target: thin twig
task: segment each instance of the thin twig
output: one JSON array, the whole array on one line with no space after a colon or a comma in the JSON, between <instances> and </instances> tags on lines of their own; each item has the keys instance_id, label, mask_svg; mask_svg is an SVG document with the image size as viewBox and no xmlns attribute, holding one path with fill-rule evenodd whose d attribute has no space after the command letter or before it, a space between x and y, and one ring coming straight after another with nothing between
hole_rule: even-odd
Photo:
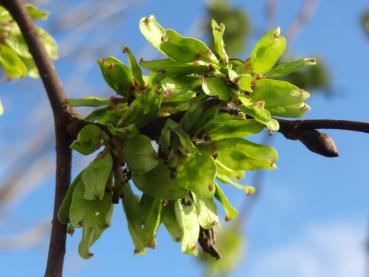
<instances>
[{"instance_id":1,"label":"thin twig","mask_svg":"<svg viewBox=\"0 0 369 277\"><path fill-rule=\"evenodd\" d=\"M68 111L66 104L66 99L63 88L55 69L40 38L37 30L32 20L26 11L23 1L19 0L8 1L6 0L0 0L0 4L4 6L10 13L18 25L26 42L37 67L48 97L50 104L52 108L55 126L56 148L56 181L54 206L51 235L45 276L62 276L62 272L65 252L66 236L66 225L57 221L57 212L66 193L70 183L71 161L71 151L69 147L71 142L71 138L67 131L66 127L72 119L72 115L73 111Z\"/></svg>"},{"instance_id":2,"label":"thin twig","mask_svg":"<svg viewBox=\"0 0 369 277\"><path fill-rule=\"evenodd\" d=\"M287 41L291 44L291 42L295 39L298 34L310 20L314 14L314 13L319 2L319 0L305 0L305 1L301 10L299 14L292 23L287 29L286 36L285 36Z\"/></svg>"},{"instance_id":3,"label":"thin twig","mask_svg":"<svg viewBox=\"0 0 369 277\"><path fill-rule=\"evenodd\" d=\"M281 128L279 132L294 131L300 129L336 129L360 132L369 133L369 123L365 122L354 121L344 120L320 119L314 120L288 120L278 119Z\"/></svg>"}]
</instances>

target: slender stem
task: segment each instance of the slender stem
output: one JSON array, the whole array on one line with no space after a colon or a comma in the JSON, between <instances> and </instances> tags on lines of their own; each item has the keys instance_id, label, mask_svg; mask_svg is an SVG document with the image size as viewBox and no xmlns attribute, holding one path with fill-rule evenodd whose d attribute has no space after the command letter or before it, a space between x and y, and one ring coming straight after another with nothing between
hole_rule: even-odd
<instances>
[{"instance_id":1,"label":"slender stem","mask_svg":"<svg viewBox=\"0 0 369 277\"><path fill-rule=\"evenodd\" d=\"M333 120L329 119L307 120L296 120L288 121L290 120L276 119L279 121L282 131L285 130L310 129L336 129L354 131L366 133L369 133L369 123L365 122L352 121L346 120Z\"/></svg>"},{"instance_id":2,"label":"slender stem","mask_svg":"<svg viewBox=\"0 0 369 277\"><path fill-rule=\"evenodd\" d=\"M66 225L59 223L56 216L58 210L70 184L71 160L71 151L69 147L71 140L66 128L72 120L73 111L68 111L64 91L55 69L39 36L37 29L32 20L26 11L23 1L19 0L0 0L0 4L4 6L9 11L13 18L17 23L23 35L32 56L38 69L50 103L52 108L55 125L56 147L56 177L55 198L52 225L52 229L49 247L48 258L45 276L62 276L63 265L65 252L66 234Z\"/></svg>"}]
</instances>

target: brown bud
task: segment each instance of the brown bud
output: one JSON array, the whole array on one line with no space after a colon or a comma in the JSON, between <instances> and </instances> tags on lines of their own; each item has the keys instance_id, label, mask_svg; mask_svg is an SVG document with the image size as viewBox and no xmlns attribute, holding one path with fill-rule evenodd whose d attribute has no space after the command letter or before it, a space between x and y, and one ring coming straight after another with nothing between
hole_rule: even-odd
<instances>
[{"instance_id":1,"label":"brown bud","mask_svg":"<svg viewBox=\"0 0 369 277\"><path fill-rule=\"evenodd\" d=\"M326 134L313 129L303 129L298 131L298 139L311 151L326 157L337 157L339 156L338 151L334 142L332 138Z\"/></svg>"}]
</instances>

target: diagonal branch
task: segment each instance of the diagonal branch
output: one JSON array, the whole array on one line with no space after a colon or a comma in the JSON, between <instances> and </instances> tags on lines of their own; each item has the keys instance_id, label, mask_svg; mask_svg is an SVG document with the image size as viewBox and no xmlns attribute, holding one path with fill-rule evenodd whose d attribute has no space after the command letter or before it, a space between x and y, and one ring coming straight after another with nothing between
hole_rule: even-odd
<instances>
[{"instance_id":1,"label":"diagonal branch","mask_svg":"<svg viewBox=\"0 0 369 277\"><path fill-rule=\"evenodd\" d=\"M66 238L66 225L57 221L57 212L68 189L70 183L71 161L72 163L71 151L69 147L71 140L66 127L73 120L73 111L67 109L64 91L55 69L40 38L37 30L32 20L26 11L23 1L19 0L0 0L0 4L4 6L10 13L18 25L22 33L38 69L50 103L52 108L55 126L56 148L56 180L54 206L52 226L47 265L45 276L62 276L62 272L64 259Z\"/></svg>"}]
</instances>

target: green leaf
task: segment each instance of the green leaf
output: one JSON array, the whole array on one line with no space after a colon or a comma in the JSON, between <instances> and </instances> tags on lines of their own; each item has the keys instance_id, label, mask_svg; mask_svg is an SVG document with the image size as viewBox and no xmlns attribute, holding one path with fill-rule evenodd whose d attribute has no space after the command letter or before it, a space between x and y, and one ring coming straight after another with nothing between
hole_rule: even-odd
<instances>
[{"instance_id":1,"label":"green leaf","mask_svg":"<svg viewBox=\"0 0 369 277\"><path fill-rule=\"evenodd\" d=\"M227 138L240 138L251 135L259 133L263 130L264 126L255 120L247 119L233 119L229 120L211 123L206 127L205 133L211 140L215 141Z\"/></svg>"},{"instance_id":2,"label":"green leaf","mask_svg":"<svg viewBox=\"0 0 369 277\"><path fill-rule=\"evenodd\" d=\"M116 92L121 95L128 97L132 93L133 85L132 74L126 65L124 65L121 61L114 57L110 56L111 57L102 58L98 59L98 64L105 80L108 85Z\"/></svg>"},{"instance_id":3,"label":"green leaf","mask_svg":"<svg viewBox=\"0 0 369 277\"><path fill-rule=\"evenodd\" d=\"M144 242L144 234L142 228L141 215L141 211L139 201L136 195L132 191L129 183L125 183L122 187L122 204L127 220L128 225L128 229L134 244L135 248L134 253L141 255L145 254L146 250Z\"/></svg>"},{"instance_id":4,"label":"green leaf","mask_svg":"<svg viewBox=\"0 0 369 277\"><path fill-rule=\"evenodd\" d=\"M64 224L68 224L70 221L70 210L72 199L73 194L76 187L81 181L81 176L83 172L83 170L74 180L69 187L67 192L59 209L57 215L58 221Z\"/></svg>"},{"instance_id":5,"label":"green leaf","mask_svg":"<svg viewBox=\"0 0 369 277\"><path fill-rule=\"evenodd\" d=\"M89 124L82 128L82 129L78 134L77 139L72 143L70 147L75 150L84 155L88 155L94 152L100 148L102 144L102 133L100 129L100 128L95 125L91 124Z\"/></svg>"},{"instance_id":6,"label":"green leaf","mask_svg":"<svg viewBox=\"0 0 369 277\"><path fill-rule=\"evenodd\" d=\"M190 197L188 195L183 199L179 199L175 201L175 212L178 223L181 229L182 229L183 235L181 243L181 251L187 254L192 254L196 256L198 254L197 243L200 231L200 227L198 222L196 209L195 205Z\"/></svg>"},{"instance_id":7,"label":"green leaf","mask_svg":"<svg viewBox=\"0 0 369 277\"><path fill-rule=\"evenodd\" d=\"M85 188L84 195L83 194L84 199L89 200L102 200L104 196L105 192L105 188L108 181L111 175L113 163L112 157L110 153L105 153L100 155L93 161L89 165L84 171L82 175L82 180L84 184Z\"/></svg>"},{"instance_id":8,"label":"green leaf","mask_svg":"<svg viewBox=\"0 0 369 277\"><path fill-rule=\"evenodd\" d=\"M138 64L135 57L131 51L128 47L124 47L123 52L127 54L130 67L133 77L138 83L141 87L144 87L145 85L142 75L142 73L141 69Z\"/></svg>"},{"instance_id":9,"label":"green leaf","mask_svg":"<svg viewBox=\"0 0 369 277\"><path fill-rule=\"evenodd\" d=\"M267 78L273 79L277 79L285 76L297 71L302 68L309 65L316 65L316 59L314 58L305 58L300 60L285 62L280 64L271 69L266 75Z\"/></svg>"},{"instance_id":10,"label":"green leaf","mask_svg":"<svg viewBox=\"0 0 369 277\"><path fill-rule=\"evenodd\" d=\"M192 194L196 208L198 220L200 226L205 229L209 229L217 225L219 225L219 219L217 214L217 210L216 206L212 197L203 199L204 198L199 197L194 193L192 193Z\"/></svg>"},{"instance_id":11,"label":"green leaf","mask_svg":"<svg viewBox=\"0 0 369 277\"><path fill-rule=\"evenodd\" d=\"M196 39L187 37L183 37L175 31L170 29L168 30L164 29L156 20L154 16L151 16L147 18L142 18L140 22L140 29L145 38L155 47L170 58L175 61L185 63L200 60L211 63L218 63L217 59L208 47L202 42Z\"/></svg>"},{"instance_id":12,"label":"green leaf","mask_svg":"<svg viewBox=\"0 0 369 277\"><path fill-rule=\"evenodd\" d=\"M21 78L23 78L27 73L27 69L24 63L23 62L13 49L12 49L5 45L0 45L0 64L3 68L5 73L6 74L8 79Z\"/></svg>"},{"instance_id":13,"label":"green leaf","mask_svg":"<svg viewBox=\"0 0 369 277\"><path fill-rule=\"evenodd\" d=\"M82 180L77 184L73 193L70 210L70 222L73 227L93 227L99 224L104 221L111 207L112 201L112 195L106 192L102 200L88 200L84 199L85 187Z\"/></svg>"},{"instance_id":14,"label":"green leaf","mask_svg":"<svg viewBox=\"0 0 369 277\"><path fill-rule=\"evenodd\" d=\"M200 152L193 157L189 159L182 164L177 168L177 175L178 183L184 188L192 191L196 193L199 197L204 198L210 198L214 195L215 189L214 184L216 172L216 166L213 158L206 152Z\"/></svg>"},{"instance_id":15,"label":"green leaf","mask_svg":"<svg viewBox=\"0 0 369 277\"><path fill-rule=\"evenodd\" d=\"M281 29L277 28L272 31L267 33L258 41L250 55L250 56L246 62L250 65L251 71L255 74L263 74L268 72L274 65L278 60L285 50L286 46L286 42L284 37L280 35L280 30Z\"/></svg>"},{"instance_id":16,"label":"green leaf","mask_svg":"<svg viewBox=\"0 0 369 277\"><path fill-rule=\"evenodd\" d=\"M233 93L231 88L225 83L225 81L219 78L215 77L206 77L202 79L202 89L206 95L213 96L217 96L220 100L224 100L226 101L230 98Z\"/></svg>"},{"instance_id":17,"label":"green leaf","mask_svg":"<svg viewBox=\"0 0 369 277\"><path fill-rule=\"evenodd\" d=\"M271 147L259 144L254 143L243 139L237 138L233 138L229 139L225 139L215 142L215 146L217 155L217 160L226 166L233 170L245 170L268 169L275 169L276 167L275 163L278 157L277 152Z\"/></svg>"},{"instance_id":18,"label":"green leaf","mask_svg":"<svg viewBox=\"0 0 369 277\"><path fill-rule=\"evenodd\" d=\"M228 199L218 184L216 184L216 189L215 196L217 200L221 203L225 211L226 215L225 220L228 221L236 219L238 217L238 213L236 209L231 205Z\"/></svg>"},{"instance_id":19,"label":"green leaf","mask_svg":"<svg viewBox=\"0 0 369 277\"><path fill-rule=\"evenodd\" d=\"M85 96L87 97L79 98L68 98L67 101L67 105L71 107L89 106L90 107L98 107L111 104L110 103L110 99L106 98L97 97L93 96Z\"/></svg>"},{"instance_id":20,"label":"green leaf","mask_svg":"<svg viewBox=\"0 0 369 277\"><path fill-rule=\"evenodd\" d=\"M265 104L265 108L268 109L272 107L278 107L299 104L303 102L309 98L310 94L303 90L288 82L284 81L268 79L261 79L256 81L255 80L255 85L251 98L254 102L263 101Z\"/></svg>"},{"instance_id":21,"label":"green leaf","mask_svg":"<svg viewBox=\"0 0 369 277\"><path fill-rule=\"evenodd\" d=\"M164 206L162 209L162 214L161 219L164 225L168 231L173 241L177 242L181 241L183 236L183 232L177 220L175 213L175 209L174 202L170 201L168 205Z\"/></svg>"},{"instance_id":22,"label":"green leaf","mask_svg":"<svg viewBox=\"0 0 369 277\"><path fill-rule=\"evenodd\" d=\"M122 157L127 164L128 168L136 175L142 175L156 167L158 164L158 159L156 153L151 144L151 139L146 136L142 135L138 135L125 139L123 146L123 157Z\"/></svg>"},{"instance_id":23,"label":"green leaf","mask_svg":"<svg viewBox=\"0 0 369 277\"><path fill-rule=\"evenodd\" d=\"M121 103L121 106L116 110L117 109L112 109L112 107L102 107L98 109L95 110L85 118L85 121L91 123L96 123L104 125L116 125L117 123L128 108L126 103Z\"/></svg>"},{"instance_id":24,"label":"green leaf","mask_svg":"<svg viewBox=\"0 0 369 277\"><path fill-rule=\"evenodd\" d=\"M0 116L3 114L4 110L3 111L3 106L1 102L1 99L0 101Z\"/></svg>"},{"instance_id":25,"label":"green leaf","mask_svg":"<svg viewBox=\"0 0 369 277\"><path fill-rule=\"evenodd\" d=\"M144 222L144 226L143 229L145 246L149 247L150 248L155 248L156 242L156 233L160 225L161 219L161 214L162 206L161 199L158 199L154 198L151 205L150 209L146 215Z\"/></svg>"},{"instance_id":26,"label":"green leaf","mask_svg":"<svg viewBox=\"0 0 369 277\"><path fill-rule=\"evenodd\" d=\"M25 5L28 13L34 21L35 20L46 20L49 14L48 12L40 9L34 5L29 3Z\"/></svg>"},{"instance_id":27,"label":"green leaf","mask_svg":"<svg viewBox=\"0 0 369 277\"><path fill-rule=\"evenodd\" d=\"M184 196L189 191L182 188L178 183L176 179L163 161L159 160L159 163L157 167L143 175L133 175L132 178L137 188L146 194L158 199L175 200L180 198Z\"/></svg>"},{"instance_id":28,"label":"green leaf","mask_svg":"<svg viewBox=\"0 0 369 277\"><path fill-rule=\"evenodd\" d=\"M143 61L141 58L140 65L144 68L151 71L158 73L169 75L177 75L181 76L191 74L198 74L210 72L213 68L206 63L201 61L197 61L189 63L179 63L174 61L170 59L161 59L150 61Z\"/></svg>"},{"instance_id":29,"label":"green leaf","mask_svg":"<svg viewBox=\"0 0 369 277\"><path fill-rule=\"evenodd\" d=\"M93 255L89 249L101 236L105 229L110 226L111 217L113 212L114 205L111 204L110 209L106 216L105 220L99 224L93 227L84 227L82 233L82 239L79 245L78 251L80 256L85 259L90 259Z\"/></svg>"},{"instance_id":30,"label":"green leaf","mask_svg":"<svg viewBox=\"0 0 369 277\"><path fill-rule=\"evenodd\" d=\"M215 52L219 55L223 64L227 64L228 62L228 56L226 52L224 43L223 38L224 33L225 29L225 26L222 22L219 26L215 20L212 20L211 22L213 35Z\"/></svg>"}]
</instances>

